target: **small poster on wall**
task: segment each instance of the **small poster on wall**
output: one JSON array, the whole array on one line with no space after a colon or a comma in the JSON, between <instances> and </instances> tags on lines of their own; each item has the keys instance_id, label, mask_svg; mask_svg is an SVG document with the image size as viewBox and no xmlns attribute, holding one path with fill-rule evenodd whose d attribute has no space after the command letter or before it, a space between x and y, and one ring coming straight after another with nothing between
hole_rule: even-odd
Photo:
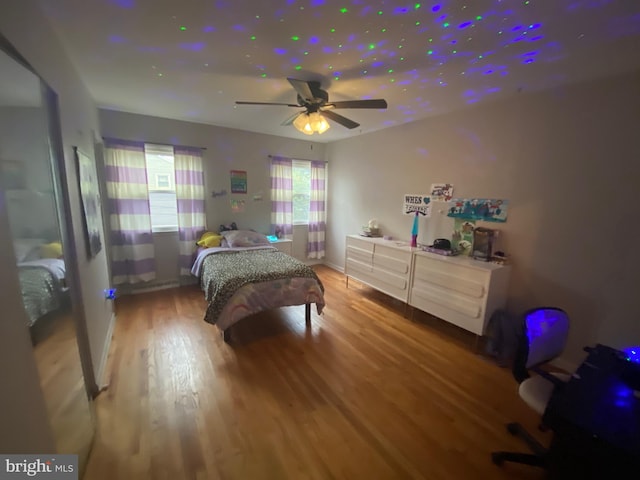
<instances>
[{"instance_id":1,"label":"small poster on wall","mask_svg":"<svg viewBox=\"0 0 640 480\"><path fill-rule=\"evenodd\" d=\"M450 200L449 206L448 217L472 220L479 220L491 222L506 222L507 218L508 200L498 199L458 198Z\"/></svg>"},{"instance_id":2,"label":"small poster on wall","mask_svg":"<svg viewBox=\"0 0 640 480\"><path fill-rule=\"evenodd\" d=\"M247 172L238 170L231 170L230 173L231 193L238 193L247 194Z\"/></svg>"},{"instance_id":3,"label":"small poster on wall","mask_svg":"<svg viewBox=\"0 0 640 480\"><path fill-rule=\"evenodd\" d=\"M431 198L429 195L421 194L405 194L403 201L403 215L412 215L419 214L429 218L431 214Z\"/></svg>"},{"instance_id":4,"label":"small poster on wall","mask_svg":"<svg viewBox=\"0 0 640 480\"><path fill-rule=\"evenodd\" d=\"M451 200L453 196L453 185L448 183L435 183L431 185L431 192L430 194L432 201L443 201L447 202Z\"/></svg>"}]
</instances>

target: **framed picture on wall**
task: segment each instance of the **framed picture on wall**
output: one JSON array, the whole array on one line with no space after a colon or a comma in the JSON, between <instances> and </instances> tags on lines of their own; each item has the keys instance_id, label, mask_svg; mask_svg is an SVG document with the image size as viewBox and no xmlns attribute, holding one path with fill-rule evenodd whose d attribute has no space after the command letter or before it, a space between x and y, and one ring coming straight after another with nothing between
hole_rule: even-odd
<instances>
[{"instance_id":1,"label":"framed picture on wall","mask_svg":"<svg viewBox=\"0 0 640 480\"><path fill-rule=\"evenodd\" d=\"M240 193L247 194L247 171L231 170L230 173L231 193Z\"/></svg>"},{"instance_id":2,"label":"framed picture on wall","mask_svg":"<svg viewBox=\"0 0 640 480\"><path fill-rule=\"evenodd\" d=\"M95 162L87 155L82 152L75 146L74 150L78 172L80 191L83 209L85 235L86 239L87 251L89 258L95 257L102 247L100 232L100 227L102 220L99 192L99 187L97 178Z\"/></svg>"}]
</instances>

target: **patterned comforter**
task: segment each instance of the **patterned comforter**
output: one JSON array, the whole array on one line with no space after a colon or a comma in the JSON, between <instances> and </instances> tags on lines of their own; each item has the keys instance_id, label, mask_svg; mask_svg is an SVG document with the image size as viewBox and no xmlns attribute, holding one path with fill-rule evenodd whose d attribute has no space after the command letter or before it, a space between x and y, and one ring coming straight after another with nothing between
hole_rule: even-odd
<instances>
[{"instance_id":1,"label":"patterned comforter","mask_svg":"<svg viewBox=\"0 0 640 480\"><path fill-rule=\"evenodd\" d=\"M20 284L23 302L30 326L34 324L39 318L62 307L66 289L64 285L64 264L62 260L47 259L18 264Z\"/></svg>"},{"instance_id":2,"label":"patterned comforter","mask_svg":"<svg viewBox=\"0 0 640 480\"><path fill-rule=\"evenodd\" d=\"M209 303L204 320L215 325L224 330L244 317L260 311L283 306L315 303L319 314L324 306L324 288L320 280L311 268L296 259L277 250L271 249L250 249L242 251L215 251L205 257L202 263L200 284Z\"/></svg>"}]
</instances>

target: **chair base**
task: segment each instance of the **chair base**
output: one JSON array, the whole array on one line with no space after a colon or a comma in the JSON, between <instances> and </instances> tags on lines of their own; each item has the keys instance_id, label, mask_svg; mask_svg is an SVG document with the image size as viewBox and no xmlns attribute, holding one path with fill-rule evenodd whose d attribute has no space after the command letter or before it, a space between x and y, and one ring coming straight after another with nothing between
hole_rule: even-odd
<instances>
[{"instance_id":1,"label":"chair base","mask_svg":"<svg viewBox=\"0 0 640 480\"><path fill-rule=\"evenodd\" d=\"M502 465L505 461L510 462L518 463L546 468L547 466L547 457L548 451L535 439L518 423L509 423L506 427L508 432L523 439L527 444L529 448L533 453L525 453L501 451L492 453L492 462L497 465Z\"/></svg>"}]
</instances>

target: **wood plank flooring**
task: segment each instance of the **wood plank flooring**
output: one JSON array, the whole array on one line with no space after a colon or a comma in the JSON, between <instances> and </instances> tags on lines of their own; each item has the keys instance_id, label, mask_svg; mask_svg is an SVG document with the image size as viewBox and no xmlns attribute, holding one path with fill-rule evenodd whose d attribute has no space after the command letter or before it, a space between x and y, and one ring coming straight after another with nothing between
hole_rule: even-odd
<instances>
[{"instance_id":1,"label":"wood plank flooring","mask_svg":"<svg viewBox=\"0 0 640 480\"><path fill-rule=\"evenodd\" d=\"M50 425L56 442L56 452L61 453L78 455L79 470L84 471L96 429L94 414L85 386L77 342L73 315L69 309L61 309L42 318L32 327L34 346L34 354L39 373L41 387L44 397Z\"/></svg>"},{"instance_id":2,"label":"wood plank flooring","mask_svg":"<svg viewBox=\"0 0 640 480\"><path fill-rule=\"evenodd\" d=\"M522 442L506 433L504 423L517 420L544 442L550 437L535 430L539 419L517 396L517 386L509 371L473 352L474 337L416 310L412 320L404 317L404 305L351 280L346 288L343 274L321 265L315 269L325 285L327 307L320 317L312 307L312 327L305 327L303 306L283 308L248 318L233 326L231 346L224 343L217 328L202 321L206 304L201 291L194 286L121 298L117 302L117 319L108 366L109 388L96 399L98 431L84 479L88 480L129 479L544 479L543 472L533 467L510 465L495 467L490 460L491 450L526 451Z\"/></svg>"}]
</instances>

